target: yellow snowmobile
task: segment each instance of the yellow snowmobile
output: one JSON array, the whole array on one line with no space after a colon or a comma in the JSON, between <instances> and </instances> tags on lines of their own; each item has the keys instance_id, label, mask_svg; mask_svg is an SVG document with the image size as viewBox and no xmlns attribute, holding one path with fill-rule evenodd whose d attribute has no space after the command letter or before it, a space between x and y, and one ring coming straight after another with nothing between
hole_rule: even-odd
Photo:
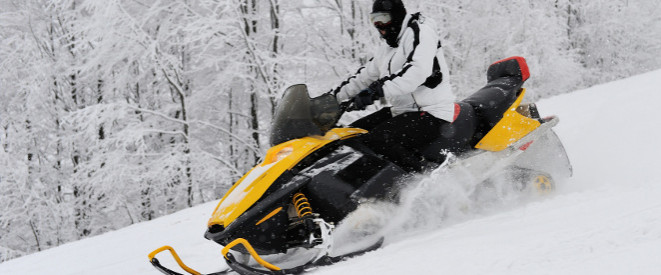
<instances>
[{"instance_id":1,"label":"yellow snowmobile","mask_svg":"<svg viewBox=\"0 0 661 275\"><path fill-rule=\"evenodd\" d=\"M305 85L295 85L288 88L279 102L272 126L271 142L274 146L268 150L262 162L246 173L223 197L210 218L205 237L223 246L222 254L230 269L212 274L238 273L243 274L297 274L321 265L327 265L381 247L382 238L350 254L334 255L333 250L333 229L365 200L397 201L400 180L409 174L390 161L376 154L362 143L359 137L368 131L356 128L333 128L342 114L351 108L350 104L339 105L334 96L329 94L310 99ZM494 175L506 171L516 173L523 184L535 185L539 190L553 189L554 180L571 176L571 166L560 141L551 129L559 122L557 117L541 118L534 104L521 104L525 91L521 87L529 75L525 60L520 57L513 57L493 63L489 68L487 85L469 97L456 103L457 117L453 124L458 127L471 127L475 131L468 150L458 150L456 159L448 165L463 166L479 181L487 180ZM182 269L191 274L202 274L185 265L171 247L166 246L149 253L149 260L162 273L172 275L181 274L161 265L155 256L162 251L169 250ZM439 149L437 143L432 143L424 152L425 158L445 160L443 156L448 151Z\"/></svg>"}]
</instances>

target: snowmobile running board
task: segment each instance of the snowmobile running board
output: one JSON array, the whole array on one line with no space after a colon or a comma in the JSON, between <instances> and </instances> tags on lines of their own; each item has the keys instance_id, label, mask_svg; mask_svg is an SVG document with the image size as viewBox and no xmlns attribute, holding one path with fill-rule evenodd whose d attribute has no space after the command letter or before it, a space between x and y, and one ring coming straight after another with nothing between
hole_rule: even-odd
<instances>
[{"instance_id":1,"label":"snowmobile running board","mask_svg":"<svg viewBox=\"0 0 661 275\"><path fill-rule=\"evenodd\" d=\"M164 246L152 252L148 255L149 259L153 266L161 272L167 275L185 275L162 266L159 261L155 258L156 254L168 250L181 268L192 275L218 275L227 274L230 272L235 272L244 275L274 275L299 274L314 268L333 264L380 248L385 239L381 238L376 243L364 249L350 253L338 256L332 256L326 255L303 265L287 269L282 269L262 259L252 247L247 240L240 238L230 243L222 249L222 253L227 263L230 268L226 270L207 274L203 274L185 265L173 248L169 246ZM270 270L263 270L251 267L247 265L239 263L228 250L239 244L243 245L254 259L261 265Z\"/></svg>"}]
</instances>

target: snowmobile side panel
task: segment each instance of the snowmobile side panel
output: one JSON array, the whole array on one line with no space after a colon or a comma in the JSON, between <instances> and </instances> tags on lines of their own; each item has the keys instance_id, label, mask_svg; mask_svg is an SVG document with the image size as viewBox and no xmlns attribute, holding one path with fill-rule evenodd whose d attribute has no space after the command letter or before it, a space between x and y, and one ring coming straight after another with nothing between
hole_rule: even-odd
<instances>
[{"instance_id":1,"label":"snowmobile side panel","mask_svg":"<svg viewBox=\"0 0 661 275\"><path fill-rule=\"evenodd\" d=\"M501 151L531 132L541 125L539 121L522 115L516 111L517 108L520 104L525 94L525 89L523 89L516 100L504 114L502 119L478 142L475 148L490 151Z\"/></svg>"},{"instance_id":2,"label":"snowmobile side panel","mask_svg":"<svg viewBox=\"0 0 661 275\"><path fill-rule=\"evenodd\" d=\"M402 169L387 161L374 155L361 153L358 149L348 146L344 146L318 162L314 166L325 167L335 166L334 169L311 175L311 181L303 192L307 195L314 210L329 222L338 222L357 207L363 199L386 199L391 198L396 183L405 173ZM315 170L313 165L309 170Z\"/></svg>"},{"instance_id":3,"label":"snowmobile side panel","mask_svg":"<svg viewBox=\"0 0 661 275\"><path fill-rule=\"evenodd\" d=\"M338 222L349 212L355 210L356 204L350 199L350 195L357 190L351 185L339 179L329 172L324 172L315 177L307 187L305 192L313 209L322 216L329 222Z\"/></svg>"},{"instance_id":4,"label":"snowmobile side panel","mask_svg":"<svg viewBox=\"0 0 661 275\"><path fill-rule=\"evenodd\" d=\"M283 208L284 207L279 207L277 208L265 216L254 225L258 225L262 223L271 218L280 212Z\"/></svg>"},{"instance_id":5,"label":"snowmobile side panel","mask_svg":"<svg viewBox=\"0 0 661 275\"><path fill-rule=\"evenodd\" d=\"M351 196L354 200L358 201L362 198L377 199L381 199L395 201L398 187L397 185L399 180L408 173L392 163L384 163L380 170L356 191Z\"/></svg>"},{"instance_id":6,"label":"snowmobile side panel","mask_svg":"<svg viewBox=\"0 0 661 275\"><path fill-rule=\"evenodd\" d=\"M211 218L208 223L208 226L219 225L226 227L255 203L281 174L295 166L301 160L316 150L336 140L348 138L359 134L366 133L365 130L353 128L339 128L330 130L325 136L306 137L286 142L273 147L267 152L264 162L256 166L243 176L225 195L216 208Z\"/></svg>"},{"instance_id":7,"label":"snowmobile side panel","mask_svg":"<svg viewBox=\"0 0 661 275\"><path fill-rule=\"evenodd\" d=\"M257 224L261 220L267 215L280 207L284 207L290 202L290 194L306 185L310 180L308 177L299 175L294 177L288 176L278 179L287 183L280 189L278 189L268 196L264 198L245 212L226 228L220 225L210 226L204 236L208 239L218 243L222 245L226 245L232 241L240 237L246 239L254 244L255 250L262 254L267 254L280 253L287 250L287 238L286 231L287 227L282 225L288 223L286 211L279 211L271 217Z\"/></svg>"}]
</instances>

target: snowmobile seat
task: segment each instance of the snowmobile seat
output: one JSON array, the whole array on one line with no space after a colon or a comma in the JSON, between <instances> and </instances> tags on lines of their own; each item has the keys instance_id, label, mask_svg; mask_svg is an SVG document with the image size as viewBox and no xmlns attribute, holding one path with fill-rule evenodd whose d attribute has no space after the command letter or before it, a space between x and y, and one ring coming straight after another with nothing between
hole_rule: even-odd
<instances>
[{"instance_id":1,"label":"snowmobile seat","mask_svg":"<svg viewBox=\"0 0 661 275\"><path fill-rule=\"evenodd\" d=\"M471 147L475 146L502 118L505 111L513 104L520 92L522 84L530 77L528 66L524 58L516 56L495 62L488 68L487 75L487 84L482 88L462 101L470 106L474 109L477 123L474 134L470 142Z\"/></svg>"},{"instance_id":2,"label":"snowmobile seat","mask_svg":"<svg viewBox=\"0 0 661 275\"><path fill-rule=\"evenodd\" d=\"M426 160L437 163L441 163L445 160L445 156L448 151L456 154L460 154L471 149L502 119L504 113L515 101L523 84L529 77L529 71L525 59L521 57L513 57L494 62L487 70L487 83L484 87L465 99L455 103L455 120L451 123L441 127L441 136L422 151L422 155Z\"/></svg>"}]
</instances>

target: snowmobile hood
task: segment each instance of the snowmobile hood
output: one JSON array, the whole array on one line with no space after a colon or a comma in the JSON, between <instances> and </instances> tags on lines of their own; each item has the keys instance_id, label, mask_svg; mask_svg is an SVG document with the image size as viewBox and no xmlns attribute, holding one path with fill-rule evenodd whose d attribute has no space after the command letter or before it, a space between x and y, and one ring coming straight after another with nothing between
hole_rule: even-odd
<instances>
[{"instance_id":1,"label":"snowmobile hood","mask_svg":"<svg viewBox=\"0 0 661 275\"><path fill-rule=\"evenodd\" d=\"M336 140L345 139L360 134L366 133L366 130L355 128L337 128L329 131L323 136L318 136L306 137L285 142L269 149L263 162L252 169L241 178L234 185L224 196L214 211L211 218L208 222L208 226L219 225L226 227L258 201L269 188L275 180L279 178L284 172L292 168L304 158L316 150Z\"/></svg>"}]
</instances>

